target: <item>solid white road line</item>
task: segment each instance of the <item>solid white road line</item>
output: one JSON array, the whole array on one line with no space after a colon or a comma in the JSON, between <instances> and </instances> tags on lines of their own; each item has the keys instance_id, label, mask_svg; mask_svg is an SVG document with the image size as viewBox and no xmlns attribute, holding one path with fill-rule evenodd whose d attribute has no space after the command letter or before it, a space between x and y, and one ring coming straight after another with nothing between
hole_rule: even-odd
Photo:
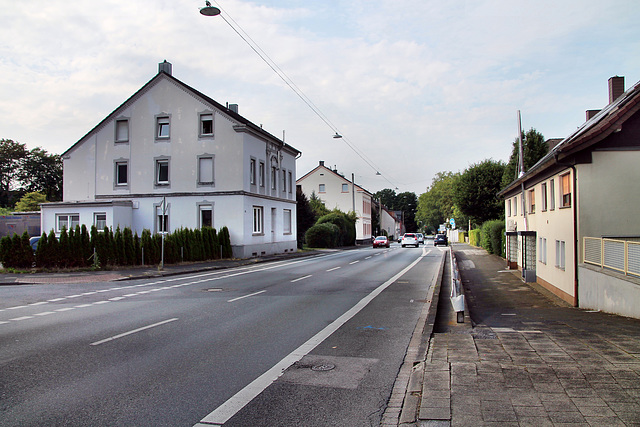
<instances>
[{"instance_id":1,"label":"solid white road line","mask_svg":"<svg viewBox=\"0 0 640 427\"><path fill-rule=\"evenodd\" d=\"M94 346L99 345L110 341L130 335L138 332L159 326L178 320L178 318L173 318L167 320L150 325L120 334L113 336L109 338L92 343L89 345Z\"/></svg>"},{"instance_id":2,"label":"solid white road line","mask_svg":"<svg viewBox=\"0 0 640 427\"><path fill-rule=\"evenodd\" d=\"M266 290L261 290L263 291L260 291L250 294L235 298L227 301L228 302L233 302L246 298L260 294L266 292Z\"/></svg>"},{"instance_id":3,"label":"solid white road line","mask_svg":"<svg viewBox=\"0 0 640 427\"><path fill-rule=\"evenodd\" d=\"M377 296L417 264L426 254L422 253L415 261L377 288L337 319L291 353L259 377L245 387L209 414L193 427L216 426L221 426L281 376L285 370L306 355L365 307Z\"/></svg>"}]
</instances>

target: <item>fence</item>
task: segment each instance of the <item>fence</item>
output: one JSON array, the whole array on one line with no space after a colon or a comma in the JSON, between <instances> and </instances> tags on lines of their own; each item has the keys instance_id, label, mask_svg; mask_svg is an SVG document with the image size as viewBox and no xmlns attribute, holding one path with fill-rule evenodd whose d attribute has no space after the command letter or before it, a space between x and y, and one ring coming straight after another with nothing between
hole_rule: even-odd
<instances>
[{"instance_id":1,"label":"fence","mask_svg":"<svg viewBox=\"0 0 640 427\"><path fill-rule=\"evenodd\" d=\"M640 241L636 237L632 240L624 239L584 237L583 254L583 259L585 263L596 265L601 267L618 271L627 275L631 275L640 277Z\"/></svg>"}]
</instances>

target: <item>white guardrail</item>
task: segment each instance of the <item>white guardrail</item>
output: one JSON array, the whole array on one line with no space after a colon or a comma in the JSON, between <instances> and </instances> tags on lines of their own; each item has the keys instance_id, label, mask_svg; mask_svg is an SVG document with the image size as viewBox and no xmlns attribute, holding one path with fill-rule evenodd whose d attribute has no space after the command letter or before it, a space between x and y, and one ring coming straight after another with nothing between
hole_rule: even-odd
<instances>
[{"instance_id":1,"label":"white guardrail","mask_svg":"<svg viewBox=\"0 0 640 427\"><path fill-rule=\"evenodd\" d=\"M451 293L450 297L453 308L457 313L457 323L464 323L464 318L465 302L462 290L461 280L456 257L453 252L453 247L450 245L450 250L451 282Z\"/></svg>"},{"instance_id":2,"label":"white guardrail","mask_svg":"<svg viewBox=\"0 0 640 427\"><path fill-rule=\"evenodd\" d=\"M629 240L624 239L584 237L583 254L583 259L585 263L596 265L600 267L618 271L626 275L630 275L640 277L640 239Z\"/></svg>"}]
</instances>

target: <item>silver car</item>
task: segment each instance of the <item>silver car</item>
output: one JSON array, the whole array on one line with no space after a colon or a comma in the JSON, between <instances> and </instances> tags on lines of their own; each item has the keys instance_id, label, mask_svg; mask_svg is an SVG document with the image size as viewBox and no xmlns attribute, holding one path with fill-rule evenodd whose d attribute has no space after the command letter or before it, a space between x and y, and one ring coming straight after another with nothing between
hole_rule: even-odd
<instances>
[{"instance_id":1,"label":"silver car","mask_svg":"<svg viewBox=\"0 0 640 427\"><path fill-rule=\"evenodd\" d=\"M412 246L419 247L419 244L417 236L415 233L405 233L401 241L401 245L403 248L407 246Z\"/></svg>"}]
</instances>

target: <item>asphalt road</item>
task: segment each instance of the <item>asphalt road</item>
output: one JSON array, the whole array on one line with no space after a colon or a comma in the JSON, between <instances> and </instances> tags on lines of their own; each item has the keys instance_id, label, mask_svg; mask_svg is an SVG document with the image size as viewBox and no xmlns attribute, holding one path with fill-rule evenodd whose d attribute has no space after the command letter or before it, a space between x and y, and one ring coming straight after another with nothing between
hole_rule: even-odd
<instances>
[{"instance_id":1,"label":"asphalt road","mask_svg":"<svg viewBox=\"0 0 640 427\"><path fill-rule=\"evenodd\" d=\"M429 287L436 275L443 249L428 247L402 249L394 245L391 249L363 249L337 252L321 256L152 280L100 283L0 287L0 425L5 426L161 426L226 425L251 426L378 425Z\"/></svg>"}]
</instances>

